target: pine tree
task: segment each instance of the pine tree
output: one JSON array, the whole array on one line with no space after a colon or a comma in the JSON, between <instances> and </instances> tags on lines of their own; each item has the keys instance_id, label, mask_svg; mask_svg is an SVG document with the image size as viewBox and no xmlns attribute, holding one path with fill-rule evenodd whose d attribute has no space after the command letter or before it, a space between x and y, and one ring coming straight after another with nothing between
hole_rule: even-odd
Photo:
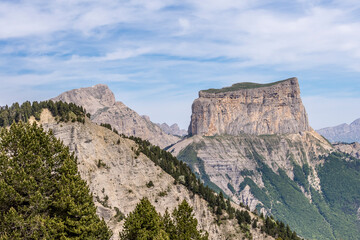
<instances>
[{"instance_id":1,"label":"pine tree","mask_svg":"<svg viewBox=\"0 0 360 240\"><path fill-rule=\"evenodd\" d=\"M142 239L147 240L164 240L169 239L168 234L164 231L163 224L159 215L156 211L154 206L150 202L147 198L143 198L137 205L134 211L129 214L125 219L124 228L123 232L120 233L120 239L125 240L138 240Z\"/></svg>"},{"instance_id":2,"label":"pine tree","mask_svg":"<svg viewBox=\"0 0 360 240\"><path fill-rule=\"evenodd\" d=\"M172 215L174 220L176 232L175 238L173 239L182 240L189 240L193 239L200 240L205 240L209 239L207 233L203 234L197 230L197 220L194 216L192 207L188 204L186 200L183 200L181 204L176 208L174 210Z\"/></svg>"},{"instance_id":3,"label":"pine tree","mask_svg":"<svg viewBox=\"0 0 360 240\"><path fill-rule=\"evenodd\" d=\"M0 238L11 239L109 239L111 234L104 221L99 219L90 193L85 181L80 178L77 170L76 159L63 144L50 133L46 133L43 129L35 124L31 125L20 122L11 125L10 129L2 128L0 134Z\"/></svg>"}]
</instances>

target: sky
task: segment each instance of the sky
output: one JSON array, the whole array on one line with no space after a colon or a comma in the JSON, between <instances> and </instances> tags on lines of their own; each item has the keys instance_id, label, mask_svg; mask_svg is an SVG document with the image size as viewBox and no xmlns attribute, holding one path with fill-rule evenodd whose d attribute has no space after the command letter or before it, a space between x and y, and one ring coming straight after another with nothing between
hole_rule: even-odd
<instances>
[{"instance_id":1,"label":"sky","mask_svg":"<svg viewBox=\"0 0 360 240\"><path fill-rule=\"evenodd\" d=\"M177 123L186 130L190 121L191 105L199 90L228 86L238 82L251 82L266 83L294 77L299 79L301 94L312 127L316 129L351 122L360 117L360 3L354 0L319 1L315 0L240 0L100 0L0 0L0 106L17 102L46 100L68 90L100 84L107 84L118 99L142 115L148 115L153 122Z\"/></svg>"}]
</instances>

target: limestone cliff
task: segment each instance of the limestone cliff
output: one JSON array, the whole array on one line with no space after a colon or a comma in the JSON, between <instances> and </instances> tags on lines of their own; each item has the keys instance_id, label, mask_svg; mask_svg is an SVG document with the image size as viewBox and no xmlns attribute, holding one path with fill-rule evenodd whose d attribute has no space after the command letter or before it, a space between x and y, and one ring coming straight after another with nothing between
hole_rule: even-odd
<instances>
[{"instance_id":1,"label":"limestone cliff","mask_svg":"<svg viewBox=\"0 0 360 240\"><path fill-rule=\"evenodd\" d=\"M143 154L137 156L134 150L138 147L134 141L122 137L105 128L92 123L88 118L84 123L57 123L48 110L44 110L41 115L41 123L45 129L52 129L54 135L62 140L76 155L78 159L78 167L81 177L88 182L90 190L94 195L94 200L98 209L97 213L105 220L113 232L113 239L119 239L118 233L122 230L124 221L118 221L115 217L117 207L122 213L127 214L133 210L142 197L147 197L162 215L168 207L170 212L185 198L193 208L200 227L209 232L209 239L215 240L236 239L242 239L244 235L237 224L235 219L231 220L224 220L220 226L215 221L215 216L209 208L208 203L197 195L190 192L181 184L174 185L174 179ZM273 239L262 234L259 229L251 229L254 239ZM150 181L155 185L150 188L145 185ZM100 159L102 165L98 164Z\"/></svg>"},{"instance_id":2,"label":"limestone cliff","mask_svg":"<svg viewBox=\"0 0 360 240\"><path fill-rule=\"evenodd\" d=\"M342 222L354 226L358 223L353 219L353 212L349 213L335 207L329 199L338 193L331 196L325 196L326 190L336 187L337 182L331 181L332 177L327 175L325 169L332 165L331 161L338 161L339 165L343 163L342 155L324 138L312 129L309 125L306 112L301 100L298 81L295 77L285 80L268 84L244 83L235 84L228 88L200 91L199 96L193 103L191 121L189 128L190 137L184 139L168 149L181 160L189 164L192 169L205 184L218 191L223 191L236 202L241 202L250 206L251 210L256 209L273 215L278 219L287 223L303 237L311 239L337 239L353 230L344 230L344 225L339 227ZM350 188L349 192L357 192L356 187ZM337 222L338 214L343 216L341 221ZM347 149L354 155L353 147ZM352 220L345 218L352 213ZM343 239L352 239L349 235Z\"/></svg>"},{"instance_id":3,"label":"limestone cliff","mask_svg":"<svg viewBox=\"0 0 360 240\"><path fill-rule=\"evenodd\" d=\"M110 124L120 133L130 136L130 135L139 137L150 141L150 142L163 148L177 142L180 138L166 133L158 126L151 122L149 118L143 117L131 109L121 102L115 101L115 97L111 90L105 85L99 84L92 87L76 89L63 93L51 100L57 101L70 102L83 107L91 114L91 120L96 123L106 123Z\"/></svg>"},{"instance_id":4,"label":"limestone cliff","mask_svg":"<svg viewBox=\"0 0 360 240\"><path fill-rule=\"evenodd\" d=\"M211 89L199 92L199 98L195 100L192 106L192 111L191 122L189 128L189 135L200 135L211 136L224 134L233 135L237 135L242 133L258 135L265 134L281 134L302 132L311 130L305 109L300 98L300 91L297 77L269 84L239 83L223 89Z\"/></svg>"}]
</instances>

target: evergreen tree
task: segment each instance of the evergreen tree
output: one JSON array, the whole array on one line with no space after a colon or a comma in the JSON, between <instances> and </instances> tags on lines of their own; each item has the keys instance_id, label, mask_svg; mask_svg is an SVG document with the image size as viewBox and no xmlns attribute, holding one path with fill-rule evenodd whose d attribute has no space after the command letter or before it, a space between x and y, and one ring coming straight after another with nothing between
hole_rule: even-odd
<instances>
[{"instance_id":1,"label":"evergreen tree","mask_svg":"<svg viewBox=\"0 0 360 240\"><path fill-rule=\"evenodd\" d=\"M90 193L85 181L80 178L77 170L76 159L63 144L50 133L46 133L43 129L35 124L20 123L11 125L10 129L2 128L0 134L0 239L109 239L111 234L104 221L99 219Z\"/></svg>"},{"instance_id":2,"label":"evergreen tree","mask_svg":"<svg viewBox=\"0 0 360 240\"><path fill-rule=\"evenodd\" d=\"M136 207L134 211L129 214L125 219L124 228L123 232L120 233L120 238L123 240L164 240L169 239L168 234L164 230L163 224L159 215L156 211L154 206L150 202L147 198L143 198L140 202Z\"/></svg>"},{"instance_id":3,"label":"evergreen tree","mask_svg":"<svg viewBox=\"0 0 360 240\"><path fill-rule=\"evenodd\" d=\"M181 204L176 208L174 210L172 215L174 220L176 234L174 239L181 240L190 240L194 239L199 240L205 240L209 239L207 233L203 234L197 230L197 220L194 216L192 207L188 204L186 200L183 200Z\"/></svg>"}]
</instances>

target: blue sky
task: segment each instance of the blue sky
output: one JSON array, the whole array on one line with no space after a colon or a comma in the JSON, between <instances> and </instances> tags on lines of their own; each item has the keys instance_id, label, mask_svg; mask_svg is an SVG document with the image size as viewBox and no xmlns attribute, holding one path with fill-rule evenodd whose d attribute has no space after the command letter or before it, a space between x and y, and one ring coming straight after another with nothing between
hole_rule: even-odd
<instances>
[{"instance_id":1,"label":"blue sky","mask_svg":"<svg viewBox=\"0 0 360 240\"><path fill-rule=\"evenodd\" d=\"M192 103L201 89L224 87L237 82L251 81L263 83L280 80L295 76L299 79L303 100L312 126L316 129L354 120L360 116L360 4L354 0L314 1L304 0L293 1L249 0L182 0L128 0L124 1L108 0L97 1L93 0L27 0L0 0L0 105L29 100L45 100L72 88L86 87L101 83L107 84L113 91L117 99L143 115L149 115L153 122L179 123L182 128L188 128Z\"/></svg>"}]
</instances>

